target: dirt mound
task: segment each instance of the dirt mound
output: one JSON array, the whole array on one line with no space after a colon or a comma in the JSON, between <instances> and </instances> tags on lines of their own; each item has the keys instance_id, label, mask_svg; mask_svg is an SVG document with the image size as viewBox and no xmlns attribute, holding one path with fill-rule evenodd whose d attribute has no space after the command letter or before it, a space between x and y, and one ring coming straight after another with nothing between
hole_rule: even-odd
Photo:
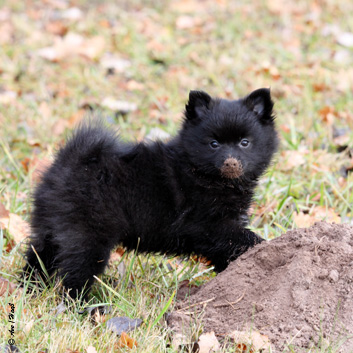
<instances>
[{"instance_id":1,"label":"dirt mound","mask_svg":"<svg viewBox=\"0 0 353 353\"><path fill-rule=\"evenodd\" d=\"M258 245L236 260L223 272L192 295L178 307L186 307L192 304L208 302L203 307L204 312L203 321L204 332L214 331L220 337L229 332L249 328L255 329L269 338L272 347L281 352L289 344L299 352L305 351L312 346L327 346L328 342L334 347L340 347L336 352L353 353L353 226L343 224L339 225L320 222L310 228L293 230L274 240Z\"/></svg>"}]
</instances>

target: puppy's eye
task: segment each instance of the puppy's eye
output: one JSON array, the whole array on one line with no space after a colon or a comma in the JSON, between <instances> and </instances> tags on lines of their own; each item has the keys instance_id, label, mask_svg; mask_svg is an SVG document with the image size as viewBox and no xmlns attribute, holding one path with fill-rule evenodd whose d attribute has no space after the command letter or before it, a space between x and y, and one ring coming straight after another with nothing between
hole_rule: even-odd
<instances>
[{"instance_id":1,"label":"puppy's eye","mask_svg":"<svg viewBox=\"0 0 353 353\"><path fill-rule=\"evenodd\" d=\"M210 142L210 146L215 149L220 147L220 145L218 141L215 140Z\"/></svg>"},{"instance_id":2,"label":"puppy's eye","mask_svg":"<svg viewBox=\"0 0 353 353\"><path fill-rule=\"evenodd\" d=\"M247 139L245 138L240 141L240 146L244 148L248 147L250 145L250 141Z\"/></svg>"}]
</instances>

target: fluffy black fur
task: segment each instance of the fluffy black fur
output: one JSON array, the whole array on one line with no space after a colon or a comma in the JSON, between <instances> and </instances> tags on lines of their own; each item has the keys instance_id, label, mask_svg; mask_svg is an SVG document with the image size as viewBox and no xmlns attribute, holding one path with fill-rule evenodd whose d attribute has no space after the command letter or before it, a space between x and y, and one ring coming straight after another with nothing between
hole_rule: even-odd
<instances>
[{"instance_id":1,"label":"fluffy black fur","mask_svg":"<svg viewBox=\"0 0 353 353\"><path fill-rule=\"evenodd\" d=\"M272 110L273 106L269 89L260 89L239 100L212 99L207 93L191 90L182 127L178 135L169 142L127 144L120 141L115 132L99 123L82 124L58 153L52 165L45 173L34 194L34 204L31 221L32 232L25 270L27 274L34 268L41 272L41 267L33 248L41 259L50 275L57 270L71 296L76 297L84 288L88 291L93 281L93 276L103 272L108 260L111 249L120 244L130 250L177 255L197 254L205 257L212 262L218 272L224 270L231 261L262 240L246 227L249 208L257 181L267 168L277 147L278 141Z\"/></svg>"}]
</instances>

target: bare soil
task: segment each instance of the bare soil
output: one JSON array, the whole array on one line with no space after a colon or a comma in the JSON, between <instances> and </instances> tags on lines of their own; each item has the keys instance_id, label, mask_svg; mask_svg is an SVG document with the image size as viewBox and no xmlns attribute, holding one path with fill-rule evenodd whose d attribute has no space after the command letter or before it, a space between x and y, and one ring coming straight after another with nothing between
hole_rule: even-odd
<instances>
[{"instance_id":1,"label":"bare soil","mask_svg":"<svg viewBox=\"0 0 353 353\"><path fill-rule=\"evenodd\" d=\"M261 244L250 250L235 261L223 272L178 305L179 309L195 304L193 310L204 310L202 322L204 332L214 331L219 338L235 330L253 329L268 337L275 352L282 352L289 344L296 352L306 352L312 347L322 347L322 353L329 344L334 348L333 352L353 353L353 226L346 224L331 224L320 222L309 228L293 230L276 239Z\"/></svg>"}]
</instances>

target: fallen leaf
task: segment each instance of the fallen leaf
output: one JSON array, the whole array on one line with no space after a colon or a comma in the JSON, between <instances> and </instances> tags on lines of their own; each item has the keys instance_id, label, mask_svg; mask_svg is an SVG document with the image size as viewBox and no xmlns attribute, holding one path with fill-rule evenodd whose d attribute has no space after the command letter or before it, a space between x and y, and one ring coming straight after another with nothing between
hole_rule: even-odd
<instances>
[{"instance_id":1,"label":"fallen leaf","mask_svg":"<svg viewBox=\"0 0 353 353\"><path fill-rule=\"evenodd\" d=\"M337 113L334 108L335 107L329 106L324 106L324 107L320 109L318 113L322 120L324 122L329 125L333 125L336 115L337 117Z\"/></svg>"},{"instance_id":2,"label":"fallen leaf","mask_svg":"<svg viewBox=\"0 0 353 353\"><path fill-rule=\"evenodd\" d=\"M0 219L3 218L8 218L10 213L5 207L4 205L0 203Z\"/></svg>"},{"instance_id":3,"label":"fallen leaf","mask_svg":"<svg viewBox=\"0 0 353 353\"><path fill-rule=\"evenodd\" d=\"M122 331L121 336L118 342L118 346L121 347L127 347L131 349L135 347L137 347L137 343L133 338L129 337L127 333L123 332Z\"/></svg>"},{"instance_id":4,"label":"fallen leaf","mask_svg":"<svg viewBox=\"0 0 353 353\"><path fill-rule=\"evenodd\" d=\"M100 63L103 68L108 69L114 69L114 71L119 72L125 72L126 69L131 66L131 62L125 59L120 58L116 56L110 54L106 54L100 59Z\"/></svg>"},{"instance_id":5,"label":"fallen leaf","mask_svg":"<svg viewBox=\"0 0 353 353\"><path fill-rule=\"evenodd\" d=\"M209 333L202 334L199 338L198 342L199 348L199 353L210 353L220 349L220 344L216 337L214 332L207 332Z\"/></svg>"},{"instance_id":6,"label":"fallen leaf","mask_svg":"<svg viewBox=\"0 0 353 353\"><path fill-rule=\"evenodd\" d=\"M317 220L312 216L308 215L310 214L305 214L302 212L294 212L293 215L293 220L297 227L302 228L307 228L314 224Z\"/></svg>"},{"instance_id":7,"label":"fallen leaf","mask_svg":"<svg viewBox=\"0 0 353 353\"><path fill-rule=\"evenodd\" d=\"M91 307L87 308L87 310L90 314L90 321L95 324L100 324L106 322L107 316L107 314L111 312L112 311L112 307L108 305L102 305L95 307Z\"/></svg>"},{"instance_id":8,"label":"fallen leaf","mask_svg":"<svg viewBox=\"0 0 353 353\"><path fill-rule=\"evenodd\" d=\"M54 316L57 317L61 314L65 312L67 309L67 308L64 302L62 301L53 309L55 312Z\"/></svg>"},{"instance_id":9,"label":"fallen leaf","mask_svg":"<svg viewBox=\"0 0 353 353\"><path fill-rule=\"evenodd\" d=\"M97 353L97 351L94 346L89 346L86 348L86 352L89 353Z\"/></svg>"},{"instance_id":10,"label":"fallen leaf","mask_svg":"<svg viewBox=\"0 0 353 353\"><path fill-rule=\"evenodd\" d=\"M184 346L185 345L190 344L190 341L185 334L177 332L175 334L174 332L171 344L174 349L175 350L179 350L180 346Z\"/></svg>"},{"instance_id":11,"label":"fallen leaf","mask_svg":"<svg viewBox=\"0 0 353 353\"><path fill-rule=\"evenodd\" d=\"M353 33L349 32L343 32L343 33L338 34L336 38L338 43L343 46L348 47L353 47Z\"/></svg>"},{"instance_id":12,"label":"fallen leaf","mask_svg":"<svg viewBox=\"0 0 353 353\"><path fill-rule=\"evenodd\" d=\"M271 349L271 345L269 340L267 336L261 334L254 330L248 331L250 332L244 331L234 331L226 335L235 341L234 342L237 353L255 353L259 352L264 353L269 353Z\"/></svg>"},{"instance_id":13,"label":"fallen leaf","mask_svg":"<svg viewBox=\"0 0 353 353\"><path fill-rule=\"evenodd\" d=\"M39 182L43 175L46 170L48 169L52 162L50 158L44 158L40 159L36 156L29 161L28 170L31 176L30 180L31 184L35 184Z\"/></svg>"},{"instance_id":14,"label":"fallen leaf","mask_svg":"<svg viewBox=\"0 0 353 353\"><path fill-rule=\"evenodd\" d=\"M312 87L315 92L323 92L329 90L330 88L329 86L322 82L320 83L313 83Z\"/></svg>"},{"instance_id":15,"label":"fallen leaf","mask_svg":"<svg viewBox=\"0 0 353 353\"><path fill-rule=\"evenodd\" d=\"M66 59L70 57L81 55L86 57L89 59L94 59L98 57L104 49L105 45L105 39L100 36L96 36L88 39L78 34L74 33L68 33L65 37L61 38L56 38L53 46L43 48L37 51L38 55L50 61L57 62Z\"/></svg>"},{"instance_id":16,"label":"fallen leaf","mask_svg":"<svg viewBox=\"0 0 353 353\"><path fill-rule=\"evenodd\" d=\"M0 277L0 296L3 296L7 291L10 295L11 294L17 289L17 285L2 277Z\"/></svg>"},{"instance_id":17,"label":"fallen leaf","mask_svg":"<svg viewBox=\"0 0 353 353\"><path fill-rule=\"evenodd\" d=\"M27 237L30 233L30 225L19 216L13 213L9 213L4 206L0 204L0 227L5 229L9 232L16 243L17 244Z\"/></svg>"},{"instance_id":18,"label":"fallen leaf","mask_svg":"<svg viewBox=\"0 0 353 353\"><path fill-rule=\"evenodd\" d=\"M126 89L132 91L132 90L136 90L140 91L145 89L145 85L142 83L138 82L134 80L130 80L125 84Z\"/></svg>"},{"instance_id":19,"label":"fallen leaf","mask_svg":"<svg viewBox=\"0 0 353 353\"><path fill-rule=\"evenodd\" d=\"M75 126L76 125L84 118L86 114L86 110L82 108L78 110L78 111L71 115L68 121L68 125L70 128Z\"/></svg>"},{"instance_id":20,"label":"fallen leaf","mask_svg":"<svg viewBox=\"0 0 353 353\"><path fill-rule=\"evenodd\" d=\"M286 171L288 171L298 167L299 166L305 164L306 161L304 157L307 153L307 151L286 150L281 152L281 156L284 160L281 164L281 170Z\"/></svg>"},{"instance_id":21,"label":"fallen leaf","mask_svg":"<svg viewBox=\"0 0 353 353\"><path fill-rule=\"evenodd\" d=\"M335 137L333 140L336 146L347 146L351 138L350 132L345 134L340 136Z\"/></svg>"},{"instance_id":22,"label":"fallen leaf","mask_svg":"<svg viewBox=\"0 0 353 353\"><path fill-rule=\"evenodd\" d=\"M270 62L266 61L264 62L263 62L260 70L258 70L258 72L262 72L270 74L274 80L278 80L281 77L279 72L278 68L271 64Z\"/></svg>"},{"instance_id":23,"label":"fallen leaf","mask_svg":"<svg viewBox=\"0 0 353 353\"><path fill-rule=\"evenodd\" d=\"M301 211L302 212L293 212L293 219L296 225L301 228L306 228L311 226L315 223L323 220L330 223L341 223L341 217L337 214L333 208L327 208L323 206L317 206L311 210L309 214L305 214Z\"/></svg>"},{"instance_id":24,"label":"fallen leaf","mask_svg":"<svg viewBox=\"0 0 353 353\"><path fill-rule=\"evenodd\" d=\"M10 44L13 43L14 37L15 27L11 20L10 22L8 17L7 19L7 14L4 13L3 9L0 10L0 45ZM10 12L7 13L10 14ZM5 15L3 16L1 16L1 15Z\"/></svg>"},{"instance_id":25,"label":"fallen leaf","mask_svg":"<svg viewBox=\"0 0 353 353\"><path fill-rule=\"evenodd\" d=\"M341 218L336 212L333 208L327 208L323 206L318 206L313 209L312 213L316 219L316 220L320 221L321 220L325 220L326 222L333 223L331 222L337 223L341 223Z\"/></svg>"},{"instance_id":26,"label":"fallen leaf","mask_svg":"<svg viewBox=\"0 0 353 353\"><path fill-rule=\"evenodd\" d=\"M68 31L68 26L63 23L64 22L58 21L51 21L53 22L48 22L45 27L46 31L53 34L61 36L65 36Z\"/></svg>"},{"instance_id":27,"label":"fallen leaf","mask_svg":"<svg viewBox=\"0 0 353 353\"><path fill-rule=\"evenodd\" d=\"M100 36L95 36L95 37L85 40L82 44L78 49L78 54L79 54L88 58L89 59L96 59L103 52L105 45L105 41L104 37Z\"/></svg>"},{"instance_id":28,"label":"fallen leaf","mask_svg":"<svg viewBox=\"0 0 353 353\"><path fill-rule=\"evenodd\" d=\"M52 128L52 134L55 136L59 136L63 134L68 127L69 129L69 123L67 120L59 118L54 124Z\"/></svg>"},{"instance_id":29,"label":"fallen leaf","mask_svg":"<svg viewBox=\"0 0 353 353\"><path fill-rule=\"evenodd\" d=\"M112 110L118 112L125 114L129 112L134 111L137 109L137 105L134 103L129 102L125 101L116 100L115 98L111 97L107 97L102 101L101 105L104 107Z\"/></svg>"},{"instance_id":30,"label":"fallen leaf","mask_svg":"<svg viewBox=\"0 0 353 353\"><path fill-rule=\"evenodd\" d=\"M13 239L8 239L7 244L5 248L5 250L7 253L11 252L14 247L15 249L16 243ZM1 224L0 227L1 229Z\"/></svg>"},{"instance_id":31,"label":"fallen leaf","mask_svg":"<svg viewBox=\"0 0 353 353\"><path fill-rule=\"evenodd\" d=\"M77 21L81 19L83 14L82 15L82 11L78 8L76 7L72 7L62 12L62 17L73 21Z\"/></svg>"},{"instance_id":32,"label":"fallen leaf","mask_svg":"<svg viewBox=\"0 0 353 353\"><path fill-rule=\"evenodd\" d=\"M29 320L31 321L26 322L25 326L23 328L23 332L27 335L29 334L35 324L35 320Z\"/></svg>"},{"instance_id":33,"label":"fallen leaf","mask_svg":"<svg viewBox=\"0 0 353 353\"><path fill-rule=\"evenodd\" d=\"M182 0L178 1L174 1L170 3L171 9L174 11L184 13L189 13L198 12L202 9L198 0Z\"/></svg>"},{"instance_id":34,"label":"fallen leaf","mask_svg":"<svg viewBox=\"0 0 353 353\"><path fill-rule=\"evenodd\" d=\"M133 330L137 328L141 325L143 321L140 319L131 319L127 317L116 317L109 319L106 324L106 327L114 332L118 335L120 335L124 332L128 332Z\"/></svg>"},{"instance_id":35,"label":"fallen leaf","mask_svg":"<svg viewBox=\"0 0 353 353\"><path fill-rule=\"evenodd\" d=\"M181 15L183 16L179 16L176 21L176 27L180 29L187 29L191 28L195 26L195 18L191 16L185 15Z\"/></svg>"},{"instance_id":36,"label":"fallen leaf","mask_svg":"<svg viewBox=\"0 0 353 353\"><path fill-rule=\"evenodd\" d=\"M44 101L40 103L38 110L41 113L43 120L50 120L50 119L52 116L52 110L48 103Z\"/></svg>"},{"instance_id":37,"label":"fallen leaf","mask_svg":"<svg viewBox=\"0 0 353 353\"><path fill-rule=\"evenodd\" d=\"M17 97L17 93L13 91L3 91L1 92L0 93L0 104L5 105L9 105L16 101Z\"/></svg>"}]
</instances>

